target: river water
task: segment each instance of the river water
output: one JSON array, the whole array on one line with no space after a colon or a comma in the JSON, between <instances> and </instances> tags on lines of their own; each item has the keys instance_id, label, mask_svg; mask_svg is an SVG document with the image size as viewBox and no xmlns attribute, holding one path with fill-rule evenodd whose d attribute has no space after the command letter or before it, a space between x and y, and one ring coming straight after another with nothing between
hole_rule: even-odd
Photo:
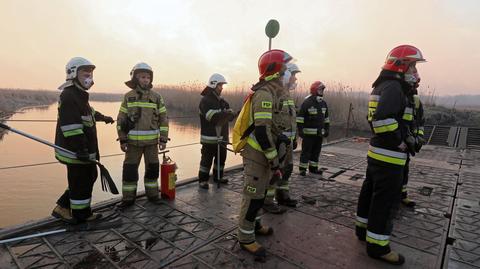
<instances>
[{"instance_id":1,"label":"river water","mask_svg":"<svg viewBox=\"0 0 480 269\"><path fill-rule=\"evenodd\" d=\"M49 147L19 135L9 132L4 135L0 142L0 228L48 216L55 205L57 199L67 187L66 168L55 160L53 150ZM187 144L198 143L200 135L198 115L179 115L183 118L176 118L175 115L171 115L169 135L171 139L167 148ZM186 146L171 148L168 154L178 165L177 175L179 180L183 180L197 176L200 158L200 144ZM8 121L7 123L12 127L49 141L54 141L56 122L32 122ZM100 155L120 154L115 125L106 124L99 122L97 126ZM28 109L12 115L11 120L25 120L36 119L45 120L56 119L57 104L46 107ZM119 156L107 157L100 159L110 172L120 191L123 155ZM93 107L104 114L116 118L120 104L116 102L90 102ZM93 204L116 196L101 190L98 178L93 193ZM241 157L230 152L227 158L226 167L232 166L241 163ZM49 164L19 168L3 169L3 168L28 164L46 163L47 162L55 162L53 164ZM330 139L334 139L342 136L343 130L332 130ZM139 172L140 179L143 178L144 167L142 162ZM139 190L143 190L143 180L139 181Z\"/></svg>"}]
</instances>

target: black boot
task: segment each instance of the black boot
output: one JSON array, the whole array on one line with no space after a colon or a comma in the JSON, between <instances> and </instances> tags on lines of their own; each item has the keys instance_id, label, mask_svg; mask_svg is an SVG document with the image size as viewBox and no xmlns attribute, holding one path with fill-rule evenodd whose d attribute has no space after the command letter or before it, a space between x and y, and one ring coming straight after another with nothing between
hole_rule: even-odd
<instances>
[{"instance_id":1,"label":"black boot","mask_svg":"<svg viewBox=\"0 0 480 269\"><path fill-rule=\"evenodd\" d=\"M281 207L277 204L275 202L270 204L265 204L263 205L263 209L268 212L274 214L282 214L286 212L286 209L285 209Z\"/></svg>"},{"instance_id":2,"label":"black boot","mask_svg":"<svg viewBox=\"0 0 480 269\"><path fill-rule=\"evenodd\" d=\"M209 189L209 186L208 181L200 181L199 184L199 188L204 189Z\"/></svg>"},{"instance_id":3,"label":"black boot","mask_svg":"<svg viewBox=\"0 0 480 269\"><path fill-rule=\"evenodd\" d=\"M288 193L284 190L277 190L277 195L276 199L277 199L279 205L282 205L290 207L296 207L296 206L298 202L297 200L291 198Z\"/></svg>"},{"instance_id":4,"label":"black boot","mask_svg":"<svg viewBox=\"0 0 480 269\"><path fill-rule=\"evenodd\" d=\"M133 200L122 200L120 203L115 206L116 209L123 210L134 205L135 201Z\"/></svg>"}]
</instances>

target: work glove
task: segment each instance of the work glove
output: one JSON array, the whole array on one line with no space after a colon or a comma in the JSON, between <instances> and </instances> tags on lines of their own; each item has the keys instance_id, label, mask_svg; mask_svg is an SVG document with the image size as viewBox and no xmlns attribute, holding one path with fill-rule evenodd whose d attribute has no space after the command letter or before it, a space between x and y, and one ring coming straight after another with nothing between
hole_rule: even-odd
<instances>
[{"instance_id":1,"label":"work glove","mask_svg":"<svg viewBox=\"0 0 480 269\"><path fill-rule=\"evenodd\" d=\"M161 151L165 150L166 146L166 143L160 142L158 145L160 151Z\"/></svg>"},{"instance_id":2,"label":"work glove","mask_svg":"<svg viewBox=\"0 0 480 269\"><path fill-rule=\"evenodd\" d=\"M109 116L105 116L104 118L104 122L107 124L113 124L115 122L113 118Z\"/></svg>"},{"instance_id":3,"label":"work glove","mask_svg":"<svg viewBox=\"0 0 480 269\"><path fill-rule=\"evenodd\" d=\"M296 137L292 142L292 148L294 151L297 147L298 145Z\"/></svg>"},{"instance_id":4,"label":"work glove","mask_svg":"<svg viewBox=\"0 0 480 269\"><path fill-rule=\"evenodd\" d=\"M405 140L405 142L408 152L413 156L415 156L416 140L414 136L409 135Z\"/></svg>"},{"instance_id":5,"label":"work glove","mask_svg":"<svg viewBox=\"0 0 480 269\"><path fill-rule=\"evenodd\" d=\"M425 143L425 141L423 137L421 136L420 136L416 137L415 151L418 152L419 152L422 147Z\"/></svg>"},{"instance_id":6,"label":"work glove","mask_svg":"<svg viewBox=\"0 0 480 269\"><path fill-rule=\"evenodd\" d=\"M165 150L168 139L169 138L161 137L160 136L158 143L159 150L161 151Z\"/></svg>"},{"instance_id":7,"label":"work glove","mask_svg":"<svg viewBox=\"0 0 480 269\"><path fill-rule=\"evenodd\" d=\"M89 154L87 149L84 149L77 151L76 154L77 159L81 161L87 161L91 160L89 158Z\"/></svg>"},{"instance_id":8,"label":"work glove","mask_svg":"<svg viewBox=\"0 0 480 269\"><path fill-rule=\"evenodd\" d=\"M236 114L232 109L228 109L224 112L226 112L228 121L231 121L235 118Z\"/></svg>"},{"instance_id":9,"label":"work glove","mask_svg":"<svg viewBox=\"0 0 480 269\"><path fill-rule=\"evenodd\" d=\"M276 169L273 173L272 177L269 183L271 184L269 185L271 185L275 184L278 180L282 179L282 173L280 169Z\"/></svg>"},{"instance_id":10,"label":"work glove","mask_svg":"<svg viewBox=\"0 0 480 269\"><path fill-rule=\"evenodd\" d=\"M120 148L122 152L127 152L128 148L128 140L120 140Z\"/></svg>"},{"instance_id":11,"label":"work glove","mask_svg":"<svg viewBox=\"0 0 480 269\"><path fill-rule=\"evenodd\" d=\"M329 135L329 129L328 128L326 129L321 129L324 130L323 137L327 138Z\"/></svg>"}]
</instances>

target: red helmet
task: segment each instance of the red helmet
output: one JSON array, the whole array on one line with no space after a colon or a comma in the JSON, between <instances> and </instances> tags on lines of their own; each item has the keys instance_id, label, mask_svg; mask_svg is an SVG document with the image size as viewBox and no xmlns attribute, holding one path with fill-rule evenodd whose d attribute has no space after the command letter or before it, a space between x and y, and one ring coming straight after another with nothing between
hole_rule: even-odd
<instances>
[{"instance_id":1,"label":"red helmet","mask_svg":"<svg viewBox=\"0 0 480 269\"><path fill-rule=\"evenodd\" d=\"M289 62L292 58L288 53L282 50L274 49L275 50L270 50L262 54L259 59L258 64L260 79L264 79L269 76L273 75L281 71L284 65Z\"/></svg>"},{"instance_id":2,"label":"red helmet","mask_svg":"<svg viewBox=\"0 0 480 269\"><path fill-rule=\"evenodd\" d=\"M310 93L313 95L318 95L318 90L322 90L325 89L325 85L320 81L315 81L310 87Z\"/></svg>"},{"instance_id":3,"label":"red helmet","mask_svg":"<svg viewBox=\"0 0 480 269\"><path fill-rule=\"evenodd\" d=\"M400 45L391 50L388 55L382 68L382 69L400 73L405 73L408 69L408 68L411 63L419 61L420 62L425 61L421 52L418 48L410 45Z\"/></svg>"}]
</instances>

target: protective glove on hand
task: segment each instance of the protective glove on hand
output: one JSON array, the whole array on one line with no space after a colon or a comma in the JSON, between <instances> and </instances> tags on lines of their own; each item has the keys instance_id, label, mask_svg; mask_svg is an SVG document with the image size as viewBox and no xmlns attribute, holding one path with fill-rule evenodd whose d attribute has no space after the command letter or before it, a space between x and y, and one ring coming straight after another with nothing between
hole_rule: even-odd
<instances>
[{"instance_id":1,"label":"protective glove on hand","mask_svg":"<svg viewBox=\"0 0 480 269\"><path fill-rule=\"evenodd\" d=\"M107 124L113 124L115 122L113 118L109 116L105 116L104 118L104 122Z\"/></svg>"},{"instance_id":2,"label":"protective glove on hand","mask_svg":"<svg viewBox=\"0 0 480 269\"><path fill-rule=\"evenodd\" d=\"M121 151L123 152L127 152L128 148L128 143L124 142L126 143L121 143L120 146Z\"/></svg>"},{"instance_id":3,"label":"protective glove on hand","mask_svg":"<svg viewBox=\"0 0 480 269\"><path fill-rule=\"evenodd\" d=\"M406 140L405 138L405 143L407 147L409 153L413 155L411 156L415 156L416 141L415 137L410 135L411 136L407 136Z\"/></svg>"},{"instance_id":4,"label":"protective glove on hand","mask_svg":"<svg viewBox=\"0 0 480 269\"><path fill-rule=\"evenodd\" d=\"M158 146L160 151L161 151L165 150L166 146L166 143L162 142L159 142Z\"/></svg>"}]
</instances>

